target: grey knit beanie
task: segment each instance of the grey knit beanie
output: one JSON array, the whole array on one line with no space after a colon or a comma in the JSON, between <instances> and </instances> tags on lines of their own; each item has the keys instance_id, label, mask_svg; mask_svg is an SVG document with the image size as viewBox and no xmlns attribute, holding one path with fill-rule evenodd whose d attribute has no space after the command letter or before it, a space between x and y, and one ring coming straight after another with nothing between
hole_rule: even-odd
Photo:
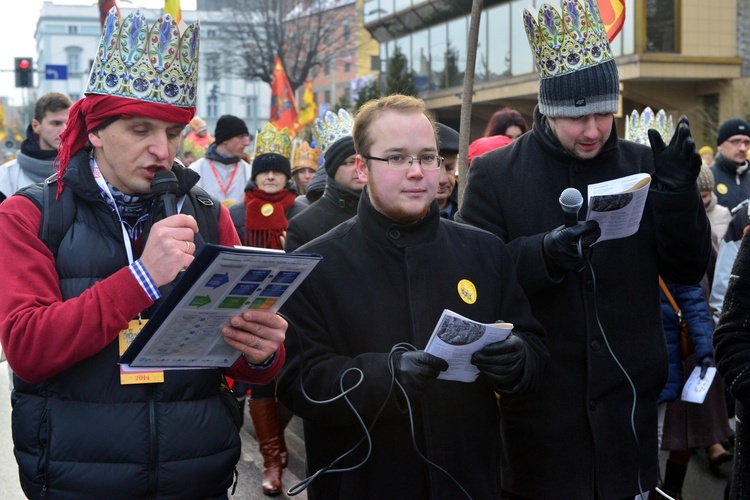
<instances>
[{"instance_id":1,"label":"grey knit beanie","mask_svg":"<svg viewBox=\"0 0 750 500\"><path fill-rule=\"evenodd\" d=\"M551 117L577 117L600 113L617 113L619 106L619 78L617 68L613 59L594 66L590 66L574 72L541 80L539 94L539 109L543 115Z\"/></svg>"}]
</instances>

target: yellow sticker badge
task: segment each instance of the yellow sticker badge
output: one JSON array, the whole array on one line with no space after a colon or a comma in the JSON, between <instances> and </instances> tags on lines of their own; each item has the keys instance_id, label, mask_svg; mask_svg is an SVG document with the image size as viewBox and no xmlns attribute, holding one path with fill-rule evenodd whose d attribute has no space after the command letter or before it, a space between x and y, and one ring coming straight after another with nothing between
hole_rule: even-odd
<instances>
[{"instance_id":1,"label":"yellow sticker badge","mask_svg":"<svg viewBox=\"0 0 750 500\"><path fill-rule=\"evenodd\" d=\"M459 280L457 287L458 293L462 300L468 304L472 304L476 302L477 297L477 293L475 285L470 281L466 279Z\"/></svg>"},{"instance_id":2,"label":"yellow sticker badge","mask_svg":"<svg viewBox=\"0 0 750 500\"><path fill-rule=\"evenodd\" d=\"M728 193L728 188L725 184L721 183L716 186L716 190L718 193L723 195Z\"/></svg>"},{"instance_id":3,"label":"yellow sticker badge","mask_svg":"<svg viewBox=\"0 0 750 500\"><path fill-rule=\"evenodd\" d=\"M273 204L267 203L261 207L261 213L262 215L267 217L273 214L274 210Z\"/></svg>"}]
</instances>

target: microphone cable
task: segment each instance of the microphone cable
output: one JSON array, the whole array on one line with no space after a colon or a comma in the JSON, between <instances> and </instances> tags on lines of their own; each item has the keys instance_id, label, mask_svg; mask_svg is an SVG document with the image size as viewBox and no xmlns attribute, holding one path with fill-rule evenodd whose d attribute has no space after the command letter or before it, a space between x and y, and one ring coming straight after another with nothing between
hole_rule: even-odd
<instances>
[{"instance_id":1,"label":"microphone cable","mask_svg":"<svg viewBox=\"0 0 750 500\"><path fill-rule=\"evenodd\" d=\"M362 467L370 458L372 450L372 441L371 432L378 421L390 399L395 394L394 386L398 387L406 402L409 420L412 445L419 457L426 463L446 475L464 494L468 499L472 500L471 496L455 478L443 468L431 461L419 450L416 440L416 431L414 423L413 409L409 397L402 385L396 379L393 355L397 352L416 351L415 347L407 343L399 343L393 346L388 353L387 364L390 376L389 387L385 398L368 427L362 417L347 396L364 382L364 374L360 368L349 368L342 373L339 382L340 394L325 400L316 400L309 396L304 388L303 369L305 362L301 336L297 335L300 346L300 373L299 371L301 393L306 400L314 404L328 404L343 398L362 428L364 435L355 445L335 459L327 466L320 469L291 487L286 492L288 496L295 496L302 492L316 479L324 474L350 472ZM364 442L367 442L367 452L364 458L358 463L350 467L335 468L336 464L355 452ZM344 379L349 372L359 374L358 380L349 388L344 388Z\"/></svg>"},{"instance_id":2,"label":"microphone cable","mask_svg":"<svg viewBox=\"0 0 750 500\"><path fill-rule=\"evenodd\" d=\"M633 401L630 414L630 424L632 433L635 441L638 458L638 466L637 479L640 496L645 499L642 483L641 474L640 445L635 424L635 413L637 405L637 392L634 383L626 370L614 352L610 344L599 315L597 300L597 289L595 272L588 256L584 255L582 250L581 237L577 241L577 250L580 256L585 262L584 267L588 267L591 274L593 286L593 308L596 321L608 351L623 374L630 385L633 397Z\"/></svg>"}]
</instances>

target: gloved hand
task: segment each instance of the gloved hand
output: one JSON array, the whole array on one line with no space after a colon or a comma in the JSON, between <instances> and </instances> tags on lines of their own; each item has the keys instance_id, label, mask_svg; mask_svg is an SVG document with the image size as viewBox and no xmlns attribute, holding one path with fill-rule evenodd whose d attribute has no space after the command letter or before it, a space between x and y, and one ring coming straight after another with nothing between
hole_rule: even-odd
<instances>
[{"instance_id":1,"label":"gloved hand","mask_svg":"<svg viewBox=\"0 0 750 500\"><path fill-rule=\"evenodd\" d=\"M431 380L437 378L440 372L447 370L449 364L443 359L427 353L423 351L397 351L393 356L393 362L395 377L409 395L417 395L423 392Z\"/></svg>"},{"instance_id":2,"label":"gloved hand","mask_svg":"<svg viewBox=\"0 0 750 500\"><path fill-rule=\"evenodd\" d=\"M579 222L576 226L567 227L561 226L547 233L543 239L543 255L548 269L555 270L562 272L569 271L581 271L584 265L583 255L587 255L591 245L600 237L601 233L598 222L594 220ZM582 252L579 256L577 243L580 238Z\"/></svg>"},{"instance_id":3,"label":"gloved hand","mask_svg":"<svg viewBox=\"0 0 750 500\"><path fill-rule=\"evenodd\" d=\"M499 390L512 390L522 379L527 356L527 346L525 341L519 336L511 332L508 338L502 341L490 343L472 355L471 362L495 384Z\"/></svg>"},{"instance_id":4,"label":"gloved hand","mask_svg":"<svg viewBox=\"0 0 750 500\"><path fill-rule=\"evenodd\" d=\"M647 131L654 158L654 172L652 176L654 180L654 188L664 191L685 191L693 187L700 172L701 164L701 159L695 149L695 144L690 132L688 118L683 115L680 119L668 147L665 145L658 131L651 129Z\"/></svg>"},{"instance_id":5,"label":"gloved hand","mask_svg":"<svg viewBox=\"0 0 750 500\"><path fill-rule=\"evenodd\" d=\"M711 356L706 356L706 357L702 359L700 363L701 369L700 373L699 375L700 379L704 379L706 375L707 371L709 367L714 366L714 362Z\"/></svg>"}]
</instances>

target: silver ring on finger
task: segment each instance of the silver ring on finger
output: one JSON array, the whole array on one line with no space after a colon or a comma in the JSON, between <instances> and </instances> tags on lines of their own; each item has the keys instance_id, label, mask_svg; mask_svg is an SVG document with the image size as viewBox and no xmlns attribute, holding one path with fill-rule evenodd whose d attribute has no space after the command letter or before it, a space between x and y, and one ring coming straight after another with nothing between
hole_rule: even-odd
<instances>
[{"instance_id":1,"label":"silver ring on finger","mask_svg":"<svg viewBox=\"0 0 750 500\"><path fill-rule=\"evenodd\" d=\"M262 342L262 340L259 336L258 339L254 346L252 347L255 349L259 349L260 346Z\"/></svg>"}]
</instances>

